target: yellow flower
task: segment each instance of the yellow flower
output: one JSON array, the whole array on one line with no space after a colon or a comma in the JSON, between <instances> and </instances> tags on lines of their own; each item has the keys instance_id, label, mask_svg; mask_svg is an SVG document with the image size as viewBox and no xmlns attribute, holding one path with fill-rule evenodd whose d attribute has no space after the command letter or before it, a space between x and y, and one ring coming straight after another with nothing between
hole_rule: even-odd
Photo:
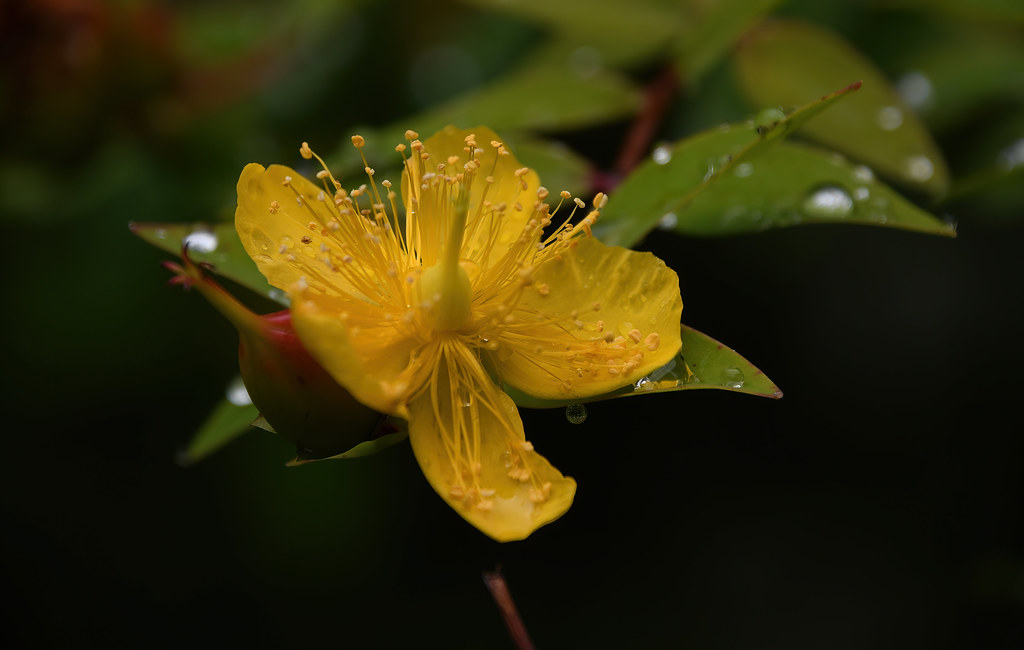
<instances>
[{"instance_id":1,"label":"yellow flower","mask_svg":"<svg viewBox=\"0 0 1024 650\"><path fill-rule=\"evenodd\" d=\"M397 193L367 165L368 184L346 191L324 166L316 185L285 166L249 164L239 177L236 227L246 249L271 284L288 292L296 332L317 361L358 400L377 411L408 419L412 449L429 483L464 519L498 541L519 540L563 514L572 503L576 481L564 476L528 443L514 402L500 389L503 384L543 399L583 400L634 382L671 360L679 349L681 301L677 275L653 255L603 245L589 234L606 197L598 193L591 210L572 223L586 205L565 193L551 198L532 170L521 166L491 130L479 127L472 133L449 127L422 143L414 132L406 132L410 144L396 147L403 157L401 196L406 218L400 224ZM304 143L303 157L316 156ZM364 140L356 135L352 142L361 149Z\"/></svg>"}]
</instances>

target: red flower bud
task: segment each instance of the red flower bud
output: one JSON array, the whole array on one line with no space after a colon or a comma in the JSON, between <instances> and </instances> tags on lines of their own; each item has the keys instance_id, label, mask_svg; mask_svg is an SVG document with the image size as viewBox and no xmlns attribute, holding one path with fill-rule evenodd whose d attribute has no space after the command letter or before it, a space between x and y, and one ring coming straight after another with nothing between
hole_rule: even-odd
<instances>
[{"instance_id":1,"label":"red flower bud","mask_svg":"<svg viewBox=\"0 0 1024 650\"><path fill-rule=\"evenodd\" d=\"M195 288L236 327L239 333L239 366L244 383L253 403L273 430L296 445L302 454L308 456L328 456L343 452L370 438L381 421L381 415L357 401L322 368L304 347L294 330L290 312L286 310L261 316L252 312L214 281L183 252L184 267L171 263L164 264L178 275L171 282Z\"/></svg>"}]
</instances>

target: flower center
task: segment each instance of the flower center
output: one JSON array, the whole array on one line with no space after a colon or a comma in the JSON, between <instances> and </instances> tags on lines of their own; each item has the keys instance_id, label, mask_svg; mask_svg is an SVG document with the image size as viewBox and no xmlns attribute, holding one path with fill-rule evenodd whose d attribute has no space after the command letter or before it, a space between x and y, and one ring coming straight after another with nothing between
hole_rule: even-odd
<instances>
[{"instance_id":1,"label":"flower center","mask_svg":"<svg viewBox=\"0 0 1024 650\"><path fill-rule=\"evenodd\" d=\"M461 329L470 323L471 315L472 291L469 275L459 264L451 264L446 262L427 268L420 280L420 289L422 297L427 306L426 321L435 331L452 331Z\"/></svg>"}]
</instances>

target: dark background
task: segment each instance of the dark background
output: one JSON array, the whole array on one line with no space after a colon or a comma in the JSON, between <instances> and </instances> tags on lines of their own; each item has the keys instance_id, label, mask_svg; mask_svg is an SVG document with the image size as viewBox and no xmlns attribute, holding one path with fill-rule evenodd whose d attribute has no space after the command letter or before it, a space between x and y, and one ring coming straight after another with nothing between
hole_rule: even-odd
<instances>
[{"instance_id":1,"label":"dark background","mask_svg":"<svg viewBox=\"0 0 1024 650\"><path fill-rule=\"evenodd\" d=\"M293 450L273 435L256 429L207 460L185 470L174 459L236 372L235 333L200 297L167 286L166 256L130 235L127 221L192 221L230 216L238 171L248 161L293 163L301 140L337 142L356 124L395 119L439 98L416 99L407 81L416 28L428 43L460 38L460 27L493 24L465 7L406 15L394 6L363 6L331 26L337 37L288 50L299 65L259 50L210 87L240 83L221 103L197 108L183 98L183 69L165 60L186 18L174 4L137 3L132 11L86 2L72 25L92 25L103 57L54 81L43 54L77 33L67 21L5 4L5 48L21 57L5 69L7 149L2 161L3 221L4 464L0 486L0 584L5 596L0 635L8 647L406 646L460 648L512 647L480 573L500 565L538 647L853 648L1016 648L1024 645L1024 448L1019 419L1023 206L977 199L948 206L960 226L956 240L883 229L813 226L707 241L654 232L643 244L680 274L686 323L734 347L769 375L786 393L781 401L715 391L694 391L591 404L587 422L571 426L561 410L521 412L530 437L553 463L580 483L575 504L566 516L520 543L497 545L463 522L428 488L406 443L368 459L285 468ZM564 133L564 140L607 167L629 126L625 121ZM980 123L1018 108L998 103L938 136L956 173ZM499 41L481 49L481 74L501 67L501 55L538 37L533 29L512 22ZM383 74L394 87L389 101L368 91ZM870 23L870 9L851 2L842 12ZM287 70L266 82L251 69L274 70ZM660 135L680 138L679 118Z\"/></svg>"}]
</instances>

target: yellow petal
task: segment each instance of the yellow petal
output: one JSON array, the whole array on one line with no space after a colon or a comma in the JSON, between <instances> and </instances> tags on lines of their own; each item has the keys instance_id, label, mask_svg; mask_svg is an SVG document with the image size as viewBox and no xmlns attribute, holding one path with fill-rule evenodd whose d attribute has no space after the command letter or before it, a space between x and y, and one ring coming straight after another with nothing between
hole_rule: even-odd
<instances>
[{"instance_id":1,"label":"yellow petal","mask_svg":"<svg viewBox=\"0 0 1024 650\"><path fill-rule=\"evenodd\" d=\"M680 350L680 320L682 307L677 274L653 255L605 245L591 237L575 239L573 247L542 264L535 272L533 285L525 291L492 359L501 380L535 397L546 399L584 398L605 393L634 382L667 363Z\"/></svg>"},{"instance_id":2,"label":"yellow petal","mask_svg":"<svg viewBox=\"0 0 1024 650\"><path fill-rule=\"evenodd\" d=\"M407 417L405 402L410 391L424 382L423 365L412 356L421 343L404 333L397 324L384 321L380 309L361 301L329 296L313 296L307 291L294 294L291 308L295 330L306 348L333 378L361 402L377 411Z\"/></svg>"},{"instance_id":3,"label":"yellow petal","mask_svg":"<svg viewBox=\"0 0 1024 650\"><path fill-rule=\"evenodd\" d=\"M271 285L288 292L300 280L311 286L315 292L336 295L342 292L359 293L341 274L331 273L324 259L328 257L321 247L337 248L337 242L326 227L334 218L332 193L310 182L289 167L273 165L266 169L261 165L252 162L243 169L238 182L238 204L235 217L236 229L247 252Z\"/></svg>"},{"instance_id":4,"label":"yellow petal","mask_svg":"<svg viewBox=\"0 0 1024 650\"><path fill-rule=\"evenodd\" d=\"M493 384L468 348L453 338L438 342L435 371L429 385L409 403L409 434L414 453L425 476L441 497L468 522L492 538L503 542L523 539L540 527L560 517L571 505L576 486L573 478L565 477L526 441L521 420L513 402Z\"/></svg>"},{"instance_id":5,"label":"yellow petal","mask_svg":"<svg viewBox=\"0 0 1024 650\"><path fill-rule=\"evenodd\" d=\"M473 260L482 266L504 254L512 243L518 239L532 216L540 183L538 176L532 169L515 173L524 167L507 148L493 146L491 142L501 142L500 138L493 130L482 126L466 130L448 126L424 141L425 150L431 155L423 170L437 173L436 164L445 163L444 174L452 176L464 171L464 166L469 160L466 137L473 134L479 151L473 156L480 165L473 178L468 201L469 211L461 257ZM420 214L421 221L427 222L442 215L437 211L424 209ZM406 206L410 205L410 189L407 176L403 176L403 195ZM503 206L505 211L496 219L494 209ZM420 223L423 229L433 227L431 223ZM447 163L451 157L459 158L453 163Z\"/></svg>"}]
</instances>

